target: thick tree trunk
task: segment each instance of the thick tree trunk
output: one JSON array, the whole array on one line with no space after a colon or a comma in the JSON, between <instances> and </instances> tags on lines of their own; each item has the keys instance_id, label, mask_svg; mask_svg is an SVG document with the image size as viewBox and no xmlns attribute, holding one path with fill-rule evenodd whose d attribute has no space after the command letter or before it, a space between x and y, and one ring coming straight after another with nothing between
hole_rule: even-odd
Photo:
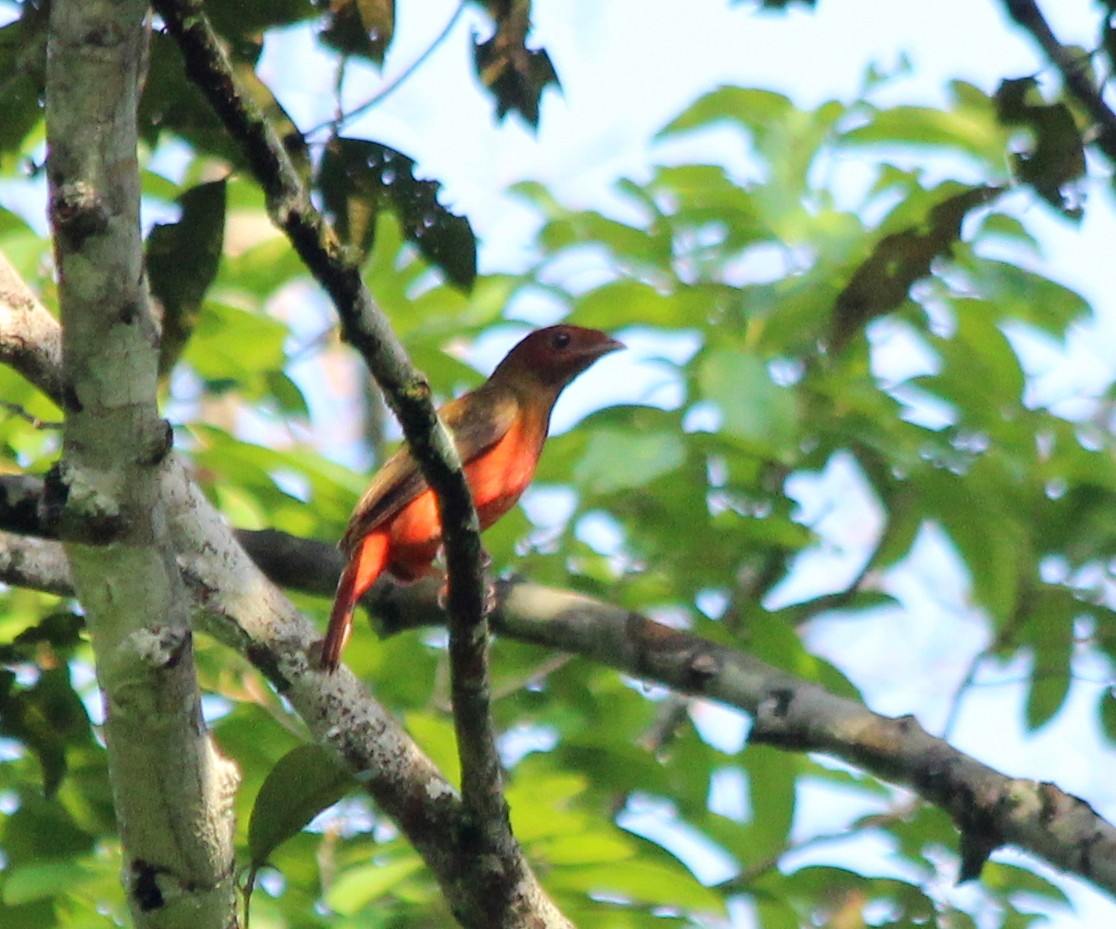
<instances>
[{"instance_id":1,"label":"thick tree trunk","mask_svg":"<svg viewBox=\"0 0 1116 929\"><path fill-rule=\"evenodd\" d=\"M141 0L59 0L52 6L47 73L48 173L63 328L64 453L50 480L47 505L65 542L76 593L86 613L103 697L110 774L123 847L123 873L134 923L140 927L227 927L236 923L231 804L238 777L234 766L219 755L205 731L194 669L188 600L176 566L159 492L161 468L172 443L169 425L158 417L155 400L158 336L147 293L140 231L136 115L148 39L147 5Z\"/></svg>"}]
</instances>

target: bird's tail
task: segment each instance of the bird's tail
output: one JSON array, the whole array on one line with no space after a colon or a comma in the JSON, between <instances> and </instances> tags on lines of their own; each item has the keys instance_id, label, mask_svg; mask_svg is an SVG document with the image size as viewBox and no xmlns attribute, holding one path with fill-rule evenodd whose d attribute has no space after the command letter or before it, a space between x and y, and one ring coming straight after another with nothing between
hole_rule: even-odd
<instances>
[{"instance_id":1,"label":"bird's tail","mask_svg":"<svg viewBox=\"0 0 1116 929\"><path fill-rule=\"evenodd\" d=\"M321 663L324 668L331 671L336 669L351 631L353 611L357 602L375 582L386 566L388 550L388 535L383 532L373 532L364 538L350 557L343 571L338 585L326 635L323 641L321 653Z\"/></svg>"}]
</instances>

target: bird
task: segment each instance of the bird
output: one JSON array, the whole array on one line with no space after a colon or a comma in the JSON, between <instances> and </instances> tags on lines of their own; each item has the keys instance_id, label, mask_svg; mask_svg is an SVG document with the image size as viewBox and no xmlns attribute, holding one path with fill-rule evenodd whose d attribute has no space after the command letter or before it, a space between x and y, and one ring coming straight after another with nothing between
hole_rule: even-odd
<instances>
[{"instance_id":1,"label":"bird","mask_svg":"<svg viewBox=\"0 0 1116 929\"><path fill-rule=\"evenodd\" d=\"M513 347L482 386L446 403L437 412L453 438L483 531L512 508L531 481L548 433L551 412L563 388L602 357L625 346L602 331L568 324L560 324L532 331ZM443 540L436 500L405 443L376 473L355 508L339 544L345 560L320 653L322 668L335 671L351 632L353 611L357 602L385 571L398 581L411 582L429 573Z\"/></svg>"}]
</instances>

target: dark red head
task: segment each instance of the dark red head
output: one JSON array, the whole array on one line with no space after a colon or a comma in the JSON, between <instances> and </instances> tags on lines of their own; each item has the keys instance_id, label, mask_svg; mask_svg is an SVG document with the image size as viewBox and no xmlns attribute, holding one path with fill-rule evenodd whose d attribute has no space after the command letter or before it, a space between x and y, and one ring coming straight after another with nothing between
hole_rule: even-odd
<instances>
[{"instance_id":1,"label":"dark red head","mask_svg":"<svg viewBox=\"0 0 1116 929\"><path fill-rule=\"evenodd\" d=\"M491 379L500 382L535 383L558 392L605 354L624 348L623 344L598 330L571 325L561 324L534 331L521 340L498 365Z\"/></svg>"}]
</instances>

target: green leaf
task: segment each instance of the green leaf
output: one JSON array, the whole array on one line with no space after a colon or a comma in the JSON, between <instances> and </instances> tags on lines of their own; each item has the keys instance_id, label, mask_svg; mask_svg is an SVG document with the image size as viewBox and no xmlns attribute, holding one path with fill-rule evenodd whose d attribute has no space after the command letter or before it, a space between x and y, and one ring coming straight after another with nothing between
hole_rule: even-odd
<instances>
[{"instance_id":1,"label":"green leaf","mask_svg":"<svg viewBox=\"0 0 1116 929\"><path fill-rule=\"evenodd\" d=\"M676 906L708 913L724 914L724 902L717 892L703 886L680 865L674 867L637 857L630 860L580 867L565 867L557 870L551 875L549 884L568 890L576 890L589 894L613 894L658 906Z\"/></svg>"},{"instance_id":2,"label":"green leaf","mask_svg":"<svg viewBox=\"0 0 1116 929\"><path fill-rule=\"evenodd\" d=\"M390 208L398 217L404 234L429 261L441 269L450 281L462 288L471 288L476 276L476 242L468 220L452 213L438 202L439 182L417 179L414 174L415 160L392 148L369 140L334 137L328 144L319 170L318 181L326 208L333 216L339 234L367 257L373 246L380 212Z\"/></svg>"},{"instance_id":3,"label":"green leaf","mask_svg":"<svg viewBox=\"0 0 1116 929\"><path fill-rule=\"evenodd\" d=\"M599 328L615 329L633 325L674 328L689 327L701 321L710 311L708 296L697 288L685 288L673 293L664 292L646 283L627 279L607 283L577 298L572 319L581 325Z\"/></svg>"},{"instance_id":4,"label":"green leaf","mask_svg":"<svg viewBox=\"0 0 1116 929\"><path fill-rule=\"evenodd\" d=\"M571 835L566 835L533 843L531 849L532 857L538 857L554 866L583 865L624 860L633 856L635 850L630 839L624 836L601 831L586 831Z\"/></svg>"},{"instance_id":5,"label":"green leaf","mask_svg":"<svg viewBox=\"0 0 1116 929\"><path fill-rule=\"evenodd\" d=\"M594 494L603 494L642 486L665 474L672 472L682 464L685 458L685 449L682 436L675 430L668 429L636 432L618 428L599 428L592 431L584 455L576 464L573 477L576 482Z\"/></svg>"},{"instance_id":6,"label":"green leaf","mask_svg":"<svg viewBox=\"0 0 1116 929\"><path fill-rule=\"evenodd\" d=\"M768 896L763 896L755 901L756 912L760 929L801 929L802 925L795 909L783 900L773 899ZM781 3L793 2L793 0L777 0Z\"/></svg>"},{"instance_id":7,"label":"green leaf","mask_svg":"<svg viewBox=\"0 0 1116 929\"><path fill-rule=\"evenodd\" d=\"M226 182L220 180L199 185L188 190L176 200L183 212L178 222L154 226L146 244L146 266L153 296L162 304L162 335L160 349L159 372L164 375L172 368L193 331L202 301L217 272L223 246L226 203Z\"/></svg>"},{"instance_id":8,"label":"green leaf","mask_svg":"<svg viewBox=\"0 0 1116 929\"><path fill-rule=\"evenodd\" d=\"M563 768L557 772L549 770L539 771L539 764L533 765L528 761L517 768L505 794L510 808L514 832L521 842L534 844L559 837L577 835L586 830L589 820L584 813L574 811L575 801L584 794L588 786L588 776Z\"/></svg>"},{"instance_id":9,"label":"green leaf","mask_svg":"<svg viewBox=\"0 0 1116 929\"><path fill-rule=\"evenodd\" d=\"M991 212L981 219L974 241L982 242L990 238L1006 241L1012 245L1021 246L1037 257L1040 252L1039 240L1020 219L1005 213Z\"/></svg>"},{"instance_id":10,"label":"green leaf","mask_svg":"<svg viewBox=\"0 0 1116 929\"><path fill-rule=\"evenodd\" d=\"M28 785L17 809L7 817L1 833L8 867L40 864L45 859L77 858L93 851L97 840L96 836L77 822L69 810L56 799L47 799L34 789L33 782Z\"/></svg>"},{"instance_id":11,"label":"green leaf","mask_svg":"<svg viewBox=\"0 0 1116 929\"><path fill-rule=\"evenodd\" d=\"M1026 868L1000 862L989 862L984 867L981 874L981 882L994 891L1013 895L1023 893L1039 898L1045 906L1070 907L1071 902L1064 890L1046 878Z\"/></svg>"},{"instance_id":12,"label":"green leaf","mask_svg":"<svg viewBox=\"0 0 1116 929\"><path fill-rule=\"evenodd\" d=\"M353 915L364 907L389 893L408 878L424 869L424 863L418 855L412 853L398 860L361 865L342 872L329 888L325 896L326 903L332 910L343 915Z\"/></svg>"},{"instance_id":13,"label":"green leaf","mask_svg":"<svg viewBox=\"0 0 1116 929\"><path fill-rule=\"evenodd\" d=\"M778 856L788 841L796 807L796 785L801 762L795 755L768 746L748 744L742 758L748 773L749 802L753 815L748 827L752 839L748 847L748 856L753 860L765 860Z\"/></svg>"},{"instance_id":14,"label":"green leaf","mask_svg":"<svg viewBox=\"0 0 1116 929\"><path fill-rule=\"evenodd\" d=\"M964 151L1000 171L1007 139L1005 131L996 123L992 102L985 97L982 106L973 101L966 105L955 104L951 109L911 106L902 106L874 109L867 122L843 134L841 140L843 145L863 146L876 145L888 146L901 145L921 147L940 147L954 152Z\"/></svg>"},{"instance_id":15,"label":"green leaf","mask_svg":"<svg viewBox=\"0 0 1116 929\"><path fill-rule=\"evenodd\" d=\"M1102 728L1109 741L1116 742L1116 696L1111 689L1107 689L1101 694L1098 711Z\"/></svg>"},{"instance_id":16,"label":"green leaf","mask_svg":"<svg viewBox=\"0 0 1116 929\"><path fill-rule=\"evenodd\" d=\"M284 345L288 332L285 325L267 316L246 311L210 300L205 303L197 319L194 331L182 358L202 377L220 386L220 382L248 384L246 379L253 375L280 371L285 361Z\"/></svg>"},{"instance_id":17,"label":"green leaf","mask_svg":"<svg viewBox=\"0 0 1116 929\"><path fill-rule=\"evenodd\" d=\"M1027 624L1027 640L1033 649L1034 663L1024 709L1025 722L1029 731L1034 731L1049 722L1062 709L1068 696L1072 678L1070 666L1074 647L1072 617L1067 615L1052 615L1048 613Z\"/></svg>"},{"instance_id":18,"label":"green leaf","mask_svg":"<svg viewBox=\"0 0 1116 929\"><path fill-rule=\"evenodd\" d=\"M975 598L988 610L999 625L1012 616L1018 602L1020 583L1020 569L1026 550L1023 529L1014 515L1003 508L991 493L983 493L969 481L942 469L927 468L912 477L928 514L939 520L958 550L970 573Z\"/></svg>"},{"instance_id":19,"label":"green leaf","mask_svg":"<svg viewBox=\"0 0 1116 929\"><path fill-rule=\"evenodd\" d=\"M1070 288L1034 271L1006 262L966 255L962 251L958 256L958 265L968 279L969 285L983 297L989 312L994 313L997 320L1011 320L1032 324L1053 335L1062 337L1071 323L1091 315L1091 307L1082 296Z\"/></svg>"},{"instance_id":20,"label":"green leaf","mask_svg":"<svg viewBox=\"0 0 1116 929\"><path fill-rule=\"evenodd\" d=\"M423 712L412 712L407 714L406 725L408 730L418 744L452 784L460 784L460 765L453 724L448 718Z\"/></svg>"},{"instance_id":21,"label":"green leaf","mask_svg":"<svg viewBox=\"0 0 1116 929\"><path fill-rule=\"evenodd\" d=\"M4 880L2 900L7 906L14 906L67 894L96 877L86 867L74 861L52 861L19 866L13 869Z\"/></svg>"},{"instance_id":22,"label":"green leaf","mask_svg":"<svg viewBox=\"0 0 1116 929\"><path fill-rule=\"evenodd\" d=\"M725 121L731 122L749 131L764 132L788 116L795 108L787 96L771 91L729 86L722 86L698 99L659 132L658 137L662 138Z\"/></svg>"},{"instance_id":23,"label":"green leaf","mask_svg":"<svg viewBox=\"0 0 1116 929\"><path fill-rule=\"evenodd\" d=\"M19 687L12 672L0 668L0 733L23 743L38 759L42 770L43 792L48 798L55 794L68 770L67 753L70 748L89 744L92 738L92 729L83 703L71 686L69 666L45 669L31 687Z\"/></svg>"},{"instance_id":24,"label":"green leaf","mask_svg":"<svg viewBox=\"0 0 1116 929\"><path fill-rule=\"evenodd\" d=\"M44 615L39 622L19 633L10 645L0 645L0 662L32 661L36 647L46 644L55 652L70 653L82 643L85 630L84 617L66 610L56 610ZM0 684L0 704L7 689ZM0 671L0 681L4 680L5 672ZM5 717L0 713L0 720Z\"/></svg>"},{"instance_id":25,"label":"green leaf","mask_svg":"<svg viewBox=\"0 0 1116 929\"><path fill-rule=\"evenodd\" d=\"M794 457L799 418L797 397L793 391L774 382L764 361L755 355L743 350L715 349L701 355L698 382L702 398L717 405L722 415L721 431L742 441L746 447L758 455L780 461L787 461Z\"/></svg>"},{"instance_id":26,"label":"green leaf","mask_svg":"<svg viewBox=\"0 0 1116 929\"><path fill-rule=\"evenodd\" d=\"M912 379L909 383L919 385L955 406L959 411L962 424L969 428L984 428L994 435L1014 428L1014 423L1022 418L1022 399L1026 380L1019 359L1011 345L982 301L958 300L953 302L957 327L950 338L931 337L930 342L942 359L942 369L938 374Z\"/></svg>"},{"instance_id":27,"label":"green leaf","mask_svg":"<svg viewBox=\"0 0 1116 929\"><path fill-rule=\"evenodd\" d=\"M669 263L671 255L671 238L660 230L630 225L591 211L560 214L547 222L538 234L539 242L551 253L592 243L603 245L615 258L661 268Z\"/></svg>"},{"instance_id":28,"label":"green leaf","mask_svg":"<svg viewBox=\"0 0 1116 929\"><path fill-rule=\"evenodd\" d=\"M337 802L354 787L354 782L350 773L340 767L335 758L319 746L306 743L287 753L269 772L258 793L250 816L248 842L253 867L261 867L281 843L300 832L315 816Z\"/></svg>"},{"instance_id":29,"label":"green leaf","mask_svg":"<svg viewBox=\"0 0 1116 929\"><path fill-rule=\"evenodd\" d=\"M297 383L290 377L281 371L269 371L264 373L264 378L268 392L275 399L280 411L288 415L308 418L311 413L306 399Z\"/></svg>"},{"instance_id":30,"label":"green leaf","mask_svg":"<svg viewBox=\"0 0 1116 929\"><path fill-rule=\"evenodd\" d=\"M47 5L29 2L20 4L21 17L0 28L0 73L3 77L4 116L0 121L0 155L17 152L28 135L41 119L43 111L40 104L44 91L48 15L50 10Z\"/></svg>"},{"instance_id":31,"label":"green leaf","mask_svg":"<svg viewBox=\"0 0 1116 929\"><path fill-rule=\"evenodd\" d=\"M755 243L772 240L775 236L765 220L755 192L746 189L720 165L683 165L658 168L649 188L657 202L671 205L666 212L673 237L674 248L680 260L711 269L702 276L709 279L717 275L727 255Z\"/></svg>"}]
</instances>

